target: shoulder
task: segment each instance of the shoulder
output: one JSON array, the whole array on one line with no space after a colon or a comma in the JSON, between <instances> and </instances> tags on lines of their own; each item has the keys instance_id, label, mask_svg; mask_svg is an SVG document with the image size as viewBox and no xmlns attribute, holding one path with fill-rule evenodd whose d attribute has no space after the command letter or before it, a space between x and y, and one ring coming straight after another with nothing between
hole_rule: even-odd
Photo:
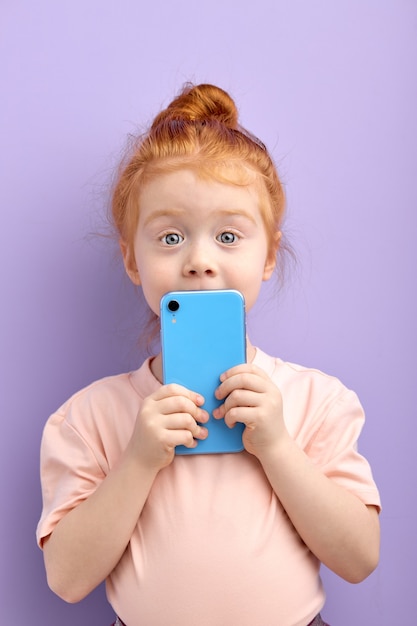
<instances>
[{"instance_id":1,"label":"shoulder","mask_svg":"<svg viewBox=\"0 0 417 626\"><path fill-rule=\"evenodd\" d=\"M133 389L130 383L130 373L124 373L102 378L93 382L79 390L69 397L57 410L54 414L64 416L69 415L74 409L79 408L85 412L92 411L101 406L106 407L117 404L133 392Z\"/></svg>"},{"instance_id":2,"label":"shoulder","mask_svg":"<svg viewBox=\"0 0 417 626\"><path fill-rule=\"evenodd\" d=\"M366 504L380 505L379 495L374 483L368 461L358 453L358 441L365 419L363 409L355 392L347 388L337 377L329 375L319 370L285 362L258 351L254 362L266 371L282 393L284 410L284 419L289 432L310 459L328 476L356 495Z\"/></svg>"},{"instance_id":3,"label":"shoulder","mask_svg":"<svg viewBox=\"0 0 417 626\"><path fill-rule=\"evenodd\" d=\"M331 395L338 395L348 393L352 393L337 377L326 373L316 368L312 368L289 362L284 361L279 358L270 356L257 348L254 363L266 371L271 378L279 387L289 391L295 386L299 391L301 386L305 391L324 393Z\"/></svg>"},{"instance_id":4,"label":"shoulder","mask_svg":"<svg viewBox=\"0 0 417 626\"><path fill-rule=\"evenodd\" d=\"M93 436L97 430L103 431L103 427L111 430L118 428L123 429L123 425L129 428L136 416L138 410L143 399L149 392L148 388L158 384L151 374L148 361L145 361L138 370L105 377L95 381L76 392L69 398L50 416L45 427L45 431L56 428L62 428L71 429L87 439Z\"/></svg>"},{"instance_id":5,"label":"shoulder","mask_svg":"<svg viewBox=\"0 0 417 626\"><path fill-rule=\"evenodd\" d=\"M364 420L364 414L362 406L355 392L349 389L336 377L325 373L319 370L284 361L270 356L257 349L254 363L263 368L280 390L283 398L284 414L290 432L294 435L302 433L307 437L315 435L320 429L323 434L327 429L336 430L348 427L353 423L357 424L358 432L361 428Z\"/></svg>"},{"instance_id":6,"label":"shoulder","mask_svg":"<svg viewBox=\"0 0 417 626\"><path fill-rule=\"evenodd\" d=\"M67 459L69 465L77 462L80 467L99 466L104 473L119 457L128 442L144 397L149 392L145 387L159 384L151 375L148 360L136 371L106 377L98 380L76 392L49 417L43 430L41 450L43 463L51 464L51 459L61 458L60 463Z\"/></svg>"},{"instance_id":7,"label":"shoulder","mask_svg":"<svg viewBox=\"0 0 417 626\"><path fill-rule=\"evenodd\" d=\"M136 399L145 397L149 392L149 387L153 385L154 380L150 371L148 358L141 366L138 370L131 371L101 378L80 389L67 399L58 410L57 413L66 413L72 407L81 405L85 407L103 404L107 406Z\"/></svg>"}]
</instances>

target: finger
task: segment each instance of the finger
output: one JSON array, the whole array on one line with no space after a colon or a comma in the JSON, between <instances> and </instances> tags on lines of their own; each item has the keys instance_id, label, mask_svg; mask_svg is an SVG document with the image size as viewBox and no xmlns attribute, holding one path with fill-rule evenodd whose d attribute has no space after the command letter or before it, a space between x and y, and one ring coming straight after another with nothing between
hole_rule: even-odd
<instances>
[{"instance_id":1,"label":"finger","mask_svg":"<svg viewBox=\"0 0 417 626\"><path fill-rule=\"evenodd\" d=\"M171 415L175 413L179 414L179 413L191 416L195 421L203 423L207 422L209 417L207 412L195 404L190 398L183 395L175 395L166 397L159 401L159 411L165 415Z\"/></svg>"},{"instance_id":2,"label":"finger","mask_svg":"<svg viewBox=\"0 0 417 626\"><path fill-rule=\"evenodd\" d=\"M233 428L237 423L241 423L245 425L249 430L255 427L258 421L258 413L256 407L249 407L235 406L225 412L224 419L225 423L229 428Z\"/></svg>"},{"instance_id":3,"label":"finger","mask_svg":"<svg viewBox=\"0 0 417 626\"><path fill-rule=\"evenodd\" d=\"M232 391L226 398L223 404L225 408L225 412L229 411L235 407L256 407L260 404L261 394L254 392L250 390L238 388Z\"/></svg>"},{"instance_id":4,"label":"finger","mask_svg":"<svg viewBox=\"0 0 417 626\"><path fill-rule=\"evenodd\" d=\"M213 417L216 419L220 419L225 418L226 414L236 407L259 407L261 396L261 394L245 389L234 389L226 398L222 404L213 411Z\"/></svg>"},{"instance_id":5,"label":"finger","mask_svg":"<svg viewBox=\"0 0 417 626\"><path fill-rule=\"evenodd\" d=\"M261 395L244 389L236 389L229 395L228 395L222 405L221 405L213 411L213 418L218 419L225 418L226 414L238 407L241 408L252 408L259 407L260 399ZM232 422L235 423L236 419Z\"/></svg>"},{"instance_id":6,"label":"finger","mask_svg":"<svg viewBox=\"0 0 417 626\"><path fill-rule=\"evenodd\" d=\"M208 432L206 428L198 424L193 417L188 414L178 413L180 414L171 414L164 417L162 425L163 428L168 431L189 431L194 438L203 439L207 437Z\"/></svg>"},{"instance_id":7,"label":"finger","mask_svg":"<svg viewBox=\"0 0 417 626\"><path fill-rule=\"evenodd\" d=\"M158 400L171 397L184 397L189 399L197 406L202 406L205 401L204 397L200 394L183 386L176 383L170 383L166 385L162 385L155 393L154 396L155 400Z\"/></svg>"},{"instance_id":8,"label":"finger","mask_svg":"<svg viewBox=\"0 0 417 626\"><path fill-rule=\"evenodd\" d=\"M170 431L166 431L166 435L165 439L163 443L167 449L172 451L178 446L182 445L188 448L192 448L196 447L198 443L197 439L193 437L190 431L186 430L172 430Z\"/></svg>"},{"instance_id":9,"label":"finger","mask_svg":"<svg viewBox=\"0 0 417 626\"><path fill-rule=\"evenodd\" d=\"M224 379L216 390L215 395L217 399L221 400L225 398L235 390L240 389L245 389L249 391L260 393L264 392L266 388L265 386L267 379L260 377L257 373L249 372L238 372Z\"/></svg>"},{"instance_id":10,"label":"finger","mask_svg":"<svg viewBox=\"0 0 417 626\"><path fill-rule=\"evenodd\" d=\"M269 379L269 377L263 369L252 363L245 363L233 367L227 370L220 375L220 380L223 381L233 376L240 374L246 373L250 373L255 374L265 379Z\"/></svg>"},{"instance_id":11,"label":"finger","mask_svg":"<svg viewBox=\"0 0 417 626\"><path fill-rule=\"evenodd\" d=\"M203 440L207 438L209 432L204 427L199 427L197 434L192 432L188 430L176 430L166 431L169 433L167 437L172 443L174 447L178 445L183 445L187 447L192 448L196 446L199 440Z\"/></svg>"}]
</instances>

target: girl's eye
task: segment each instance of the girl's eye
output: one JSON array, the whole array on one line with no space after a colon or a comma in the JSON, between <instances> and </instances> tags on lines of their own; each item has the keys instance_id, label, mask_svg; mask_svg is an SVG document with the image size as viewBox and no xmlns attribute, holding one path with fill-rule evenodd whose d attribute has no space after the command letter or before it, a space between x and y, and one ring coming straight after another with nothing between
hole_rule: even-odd
<instances>
[{"instance_id":1,"label":"girl's eye","mask_svg":"<svg viewBox=\"0 0 417 626\"><path fill-rule=\"evenodd\" d=\"M237 236L233 232L225 231L220 234L217 238L217 240L224 244L232 244L236 242L237 240Z\"/></svg>"},{"instance_id":2,"label":"girl's eye","mask_svg":"<svg viewBox=\"0 0 417 626\"><path fill-rule=\"evenodd\" d=\"M170 246L176 245L182 242L184 238L180 235L176 233L168 233L162 237L162 242Z\"/></svg>"}]
</instances>

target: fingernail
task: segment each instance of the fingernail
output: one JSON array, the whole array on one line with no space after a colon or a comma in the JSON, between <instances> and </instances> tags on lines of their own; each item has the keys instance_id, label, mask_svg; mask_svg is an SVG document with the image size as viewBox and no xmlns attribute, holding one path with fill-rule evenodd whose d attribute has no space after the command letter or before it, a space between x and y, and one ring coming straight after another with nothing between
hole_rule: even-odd
<instances>
[{"instance_id":1,"label":"fingernail","mask_svg":"<svg viewBox=\"0 0 417 626\"><path fill-rule=\"evenodd\" d=\"M221 417L221 412L220 408L215 408L217 409L214 409L212 413L213 415L213 417L217 418Z\"/></svg>"}]
</instances>

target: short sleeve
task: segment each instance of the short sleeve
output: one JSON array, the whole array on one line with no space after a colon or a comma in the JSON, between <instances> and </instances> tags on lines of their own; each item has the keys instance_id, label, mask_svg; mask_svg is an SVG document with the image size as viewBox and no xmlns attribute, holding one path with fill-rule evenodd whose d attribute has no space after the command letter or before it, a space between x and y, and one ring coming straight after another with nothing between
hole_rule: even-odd
<instances>
[{"instance_id":1,"label":"short sleeve","mask_svg":"<svg viewBox=\"0 0 417 626\"><path fill-rule=\"evenodd\" d=\"M308 446L306 452L315 464L319 466L325 475L353 493L367 505L374 505L380 510L381 506L379 493L373 478L371 468L366 458L361 455L358 450L358 440L365 421L364 411L357 396L353 391L343 388L343 392L332 402L317 431Z\"/></svg>"},{"instance_id":2,"label":"short sleeve","mask_svg":"<svg viewBox=\"0 0 417 626\"><path fill-rule=\"evenodd\" d=\"M42 515L37 528L37 540L40 547L44 538L48 536L62 517L90 495L103 480L105 473L87 441L74 427L67 419L67 412L64 407L57 413L50 417L44 429L41 446L41 477L43 504Z\"/></svg>"}]
</instances>

